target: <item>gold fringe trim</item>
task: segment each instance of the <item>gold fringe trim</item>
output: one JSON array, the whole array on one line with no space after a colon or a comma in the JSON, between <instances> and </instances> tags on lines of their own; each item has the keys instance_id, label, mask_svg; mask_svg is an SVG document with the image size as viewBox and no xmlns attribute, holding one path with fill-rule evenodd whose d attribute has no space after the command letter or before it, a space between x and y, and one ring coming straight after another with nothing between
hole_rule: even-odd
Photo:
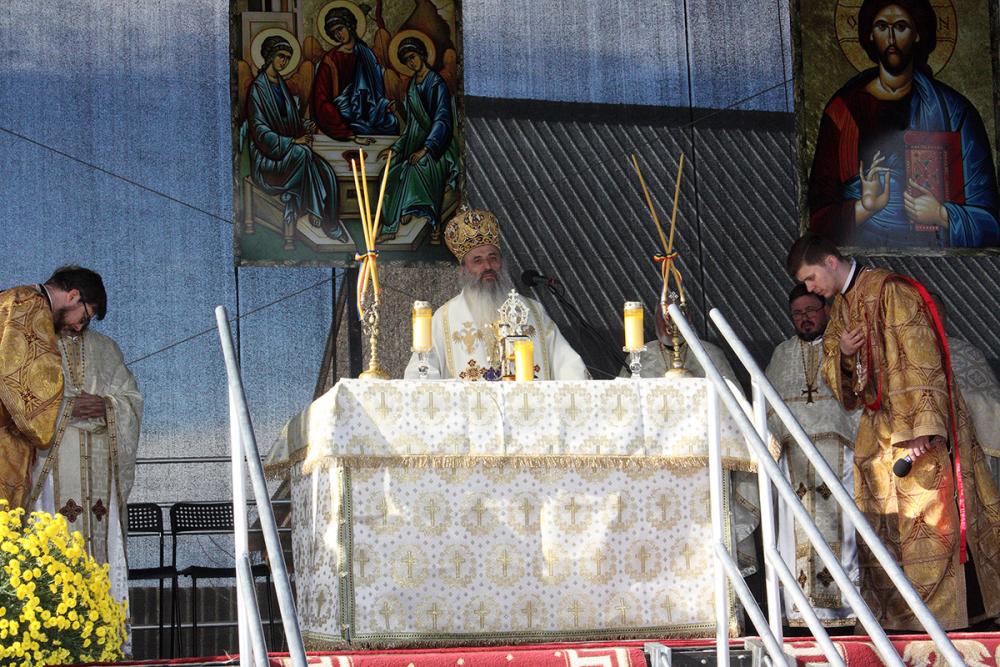
<instances>
[{"instance_id":1,"label":"gold fringe trim","mask_svg":"<svg viewBox=\"0 0 1000 667\"><path fill-rule=\"evenodd\" d=\"M683 469L708 468L708 456L671 457L667 456L640 456L554 455L536 456L413 455L391 456L352 455L348 456L330 456L307 462L303 465L302 474L307 474L336 465L351 468L372 468L395 467L439 469L458 469L478 467L496 468L531 469L564 468L573 470L588 469L617 470L643 470L652 468ZM748 460L731 457L722 457L722 464L725 469L756 473L756 465ZM291 461L282 465L284 470L293 465Z\"/></svg>"},{"instance_id":2,"label":"gold fringe trim","mask_svg":"<svg viewBox=\"0 0 1000 667\"><path fill-rule=\"evenodd\" d=\"M306 651L375 650L394 649L459 647L466 646L497 647L553 643L566 644L591 642L630 641L649 639L697 639L711 636L715 630L715 624L706 623L671 626L658 626L624 629L532 632L528 631L515 631L491 634L463 633L459 634L433 633L365 634L355 635L350 643L342 638L319 633L302 632ZM739 624L731 618L729 630L730 636L735 638L740 636Z\"/></svg>"}]
</instances>

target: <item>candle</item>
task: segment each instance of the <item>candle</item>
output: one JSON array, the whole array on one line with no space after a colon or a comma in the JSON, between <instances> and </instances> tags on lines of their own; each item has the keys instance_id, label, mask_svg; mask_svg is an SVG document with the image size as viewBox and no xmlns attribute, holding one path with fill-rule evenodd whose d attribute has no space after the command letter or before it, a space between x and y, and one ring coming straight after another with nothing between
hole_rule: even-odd
<instances>
[{"instance_id":1,"label":"candle","mask_svg":"<svg viewBox=\"0 0 1000 667\"><path fill-rule=\"evenodd\" d=\"M624 303L624 320L625 342L625 350L630 352L644 350L643 307L640 302L629 301Z\"/></svg>"},{"instance_id":2,"label":"candle","mask_svg":"<svg viewBox=\"0 0 1000 667\"><path fill-rule=\"evenodd\" d=\"M413 351L418 352L426 352L432 350L432 310L429 302L425 301L415 301L413 305L412 316L412 343Z\"/></svg>"},{"instance_id":3,"label":"candle","mask_svg":"<svg viewBox=\"0 0 1000 667\"><path fill-rule=\"evenodd\" d=\"M533 343L530 339L516 340L514 344L515 360L515 377L516 381L530 381L534 379Z\"/></svg>"}]
</instances>

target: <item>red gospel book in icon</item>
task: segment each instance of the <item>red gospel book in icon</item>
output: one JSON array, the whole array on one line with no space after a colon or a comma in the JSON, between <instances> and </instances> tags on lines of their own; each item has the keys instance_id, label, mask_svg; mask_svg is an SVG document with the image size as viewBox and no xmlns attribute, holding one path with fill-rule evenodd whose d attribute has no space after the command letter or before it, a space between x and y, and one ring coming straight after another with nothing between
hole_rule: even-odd
<instances>
[{"instance_id":1,"label":"red gospel book in icon","mask_svg":"<svg viewBox=\"0 0 1000 667\"><path fill-rule=\"evenodd\" d=\"M913 130L906 130L904 137L907 176L932 192L940 203L964 204L964 177L962 163L961 140L959 132L928 132ZM938 228L933 225L914 224L914 230L921 232L934 232ZM908 186L908 190L912 196L919 196L920 192Z\"/></svg>"}]
</instances>

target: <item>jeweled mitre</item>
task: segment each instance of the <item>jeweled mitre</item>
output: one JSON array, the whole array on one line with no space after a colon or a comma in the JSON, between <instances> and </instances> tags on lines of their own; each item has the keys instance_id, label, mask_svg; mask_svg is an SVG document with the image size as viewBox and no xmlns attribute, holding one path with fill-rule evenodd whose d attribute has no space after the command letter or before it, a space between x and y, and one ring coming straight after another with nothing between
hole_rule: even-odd
<instances>
[{"instance_id":1,"label":"jeweled mitre","mask_svg":"<svg viewBox=\"0 0 1000 667\"><path fill-rule=\"evenodd\" d=\"M487 210L470 209L463 206L448 223L444 231L444 242L460 263L469 251L477 247L489 244L500 248L500 239L499 226L496 216Z\"/></svg>"}]
</instances>

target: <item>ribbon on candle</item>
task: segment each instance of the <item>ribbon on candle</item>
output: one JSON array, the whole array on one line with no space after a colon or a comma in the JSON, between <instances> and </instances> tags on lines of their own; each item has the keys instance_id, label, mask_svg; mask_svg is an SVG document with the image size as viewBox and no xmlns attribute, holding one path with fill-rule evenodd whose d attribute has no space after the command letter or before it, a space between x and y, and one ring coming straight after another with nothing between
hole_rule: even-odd
<instances>
[{"instance_id":1,"label":"ribbon on candle","mask_svg":"<svg viewBox=\"0 0 1000 667\"><path fill-rule=\"evenodd\" d=\"M654 263L658 264L660 268L661 277L665 286L667 285L670 277L672 277L677 285L678 295L683 303L684 294L682 282L682 277L676 263L679 258L679 252L673 251L667 255L657 254L653 256Z\"/></svg>"}]
</instances>

